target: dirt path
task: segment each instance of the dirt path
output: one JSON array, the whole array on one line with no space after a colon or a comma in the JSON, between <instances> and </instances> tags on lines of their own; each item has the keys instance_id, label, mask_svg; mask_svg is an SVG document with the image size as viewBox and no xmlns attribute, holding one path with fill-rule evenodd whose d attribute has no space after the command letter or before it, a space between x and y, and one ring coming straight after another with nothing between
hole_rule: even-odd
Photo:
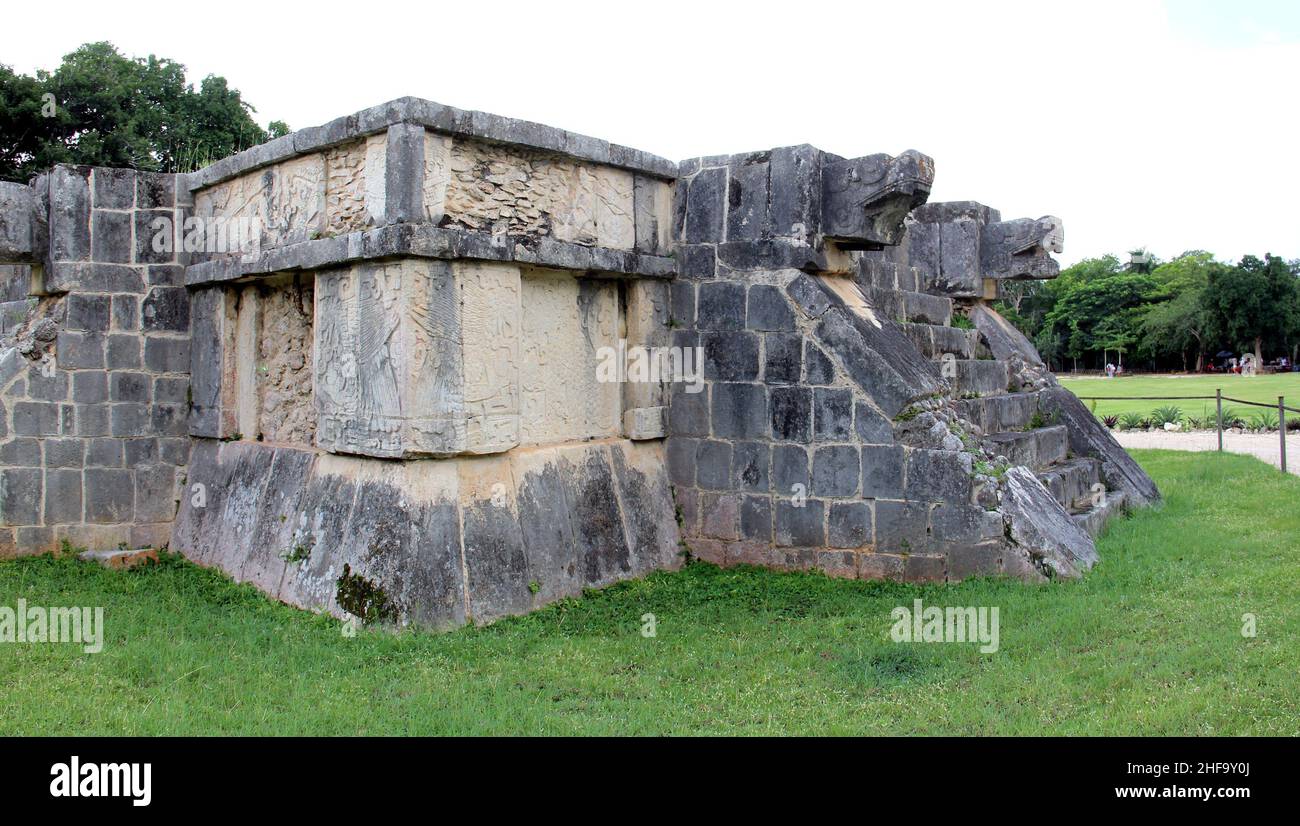
<instances>
[{"instance_id":1,"label":"dirt path","mask_svg":"<svg viewBox=\"0 0 1300 826\"><path fill-rule=\"evenodd\" d=\"M1217 446L1216 432L1211 430L1173 433L1162 431L1113 431L1117 441L1125 448L1156 448L1186 451L1216 450ZM1224 450L1254 456L1280 468L1280 440L1277 433L1239 433L1224 432ZM1288 472L1300 475L1300 434L1290 434L1287 438L1287 456Z\"/></svg>"}]
</instances>

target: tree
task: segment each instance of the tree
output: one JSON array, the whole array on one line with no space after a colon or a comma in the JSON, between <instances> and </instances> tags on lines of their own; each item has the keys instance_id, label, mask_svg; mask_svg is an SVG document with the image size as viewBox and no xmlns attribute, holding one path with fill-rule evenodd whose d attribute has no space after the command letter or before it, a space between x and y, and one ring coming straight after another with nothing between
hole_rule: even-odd
<instances>
[{"instance_id":1,"label":"tree","mask_svg":"<svg viewBox=\"0 0 1300 826\"><path fill-rule=\"evenodd\" d=\"M0 67L0 178L25 181L49 165L62 162L169 172L189 171L289 131L284 122L273 122L271 131L262 129L252 118L254 110L224 78L210 75L202 80L197 91L185 81L185 66L163 57L127 58L108 42L86 44L66 56L54 72L39 71L33 79Z\"/></svg>"},{"instance_id":2,"label":"tree","mask_svg":"<svg viewBox=\"0 0 1300 826\"><path fill-rule=\"evenodd\" d=\"M1267 254L1262 260L1252 255L1245 256L1238 266L1211 273L1205 291L1205 311L1216 333L1234 347L1252 346L1257 362L1262 363L1263 344L1266 339L1275 345L1286 342L1295 337L1300 319L1300 291L1297 287L1298 270L1281 258Z\"/></svg>"},{"instance_id":3,"label":"tree","mask_svg":"<svg viewBox=\"0 0 1300 826\"><path fill-rule=\"evenodd\" d=\"M1151 302L1160 298L1160 290L1153 276L1124 270L1116 257L1108 255L1097 259L1086 259L1063 271L1057 279L1044 285L1035 297L1050 307L1043 316L1042 325L1035 338L1038 344L1062 358L1087 360L1090 354L1100 354L1103 361L1112 349L1120 353L1128 352L1139 339L1141 321Z\"/></svg>"},{"instance_id":4,"label":"tree","mask_svg":"<svg viewBox=\"0 0 1300 826\"><path fill-rule=\"evenodd\" d=\"M52 136L53 119L44 117L43 109L50 110L43 96L43 87L39 80L13 72L8 66L0 65L0 179L26 181L34 161L41 157Z\"/></svg>"},{"instance_id":5,"label":"tree","mask_svg":"<svg viewBox=\"0 0 1300 826\"><path fill-rule=\"evenodd\" d=\"M1195 352L1195 372L1202 370L1203 359L1212 322L1205 310L1204 292L1211 272L1226 269L1227 265L1215 261L1209 252L1193 251L1183 254L1173 261L1158 266L1152 274L1162 290L1163 298L1150 306L1141 323L1140 351L1155 360L1168 356L1178 355L1183 372L1188 369L1187 356L1189 348Z\"/></svg>"}]
</instances>

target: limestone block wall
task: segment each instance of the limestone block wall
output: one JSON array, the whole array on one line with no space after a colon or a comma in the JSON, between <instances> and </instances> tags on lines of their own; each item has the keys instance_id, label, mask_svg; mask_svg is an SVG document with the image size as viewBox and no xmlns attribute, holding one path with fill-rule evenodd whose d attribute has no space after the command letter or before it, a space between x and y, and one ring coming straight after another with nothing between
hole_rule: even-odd
<instances>
[{"instance_id":1,"label":"limestone block wall","mask_svg":"<svg viewBox=\"0 0 1300 826\"><path fill-rule=\"evenodd\" d=\"M194 216L206 220L244 221L253 228L255 249L270 249L401 222L422 222L497 236L519 236L621 251L639 250L663 255L669 252L672 197L670 183L662 178L582 160L560 153L522 146L491 143L468 136L443 134L408 123L397 123L378 133L359 137L306 154L292 156L203 187L195 192Z\"/></svg>"},{"instance_id":2,"label":"limestone block wall","mask_svg":"<svg viewBox=\"0 0 1300 826\"><path fill-rule=\"evenodd\" d=\"M34 182L36 215L48 224L48 245L33 250L29 264L9 268L3 289L8 313L0 356L0 552L41 552L63 543L97 548L166 544L176 509L176 489L189 453L186 425L189 385L189 303L182 263L174 246L153 243L158 231L183 218L189 194L174 176L112 169L61 166Z\"/></svg>"},{"instance_id":3,"label":"limestone block wall","mask_svg":"<svg viewBox=\"0 0 1300 826\"><path fill-rule=\"evenodd\" d=\"M230 222L248 218L259 231L253 248L196 255L185 273L192 296L192 456L172 547L292 604L362 619L441 627L481 622L682 562L664 456L666 390L662 381L623 383L613 363L627 348L668 344L672 164L560 130L400 100L261 147L189 176L197 216Z\"/></svg>"},{"instance_id":4,"label":"limestone block wall","mask_svg":"<svg viewBox=\"0 0 1300 826\"><path fill-rule=\"evenodd\" d=\"M673 343L702 349L706 391L694 394L674 383L669 410L668 467L685 539L694 554L718 564L748 563L787 569L818 569L835 576L939 581L1003 574L1034 580L1050 575L1076 576L1096 559L1091 540L1027 468L1013 468L1004 483L978 471L994 459L980 443L980 432L955 403L961 384L944 376L902 322L926 317L926 342L949 321L950 300L891 288L869 298L853 275L876 245L900 240L906 205L914 195L902 193L878 199L842 196L864 181L903 180L922 164L916 159L843 161L803 148L685 162L676 190L676 230L684 242L672 294ZM806 240L782 238L789 202L800 206L793 227L808 234ZM803 164L778 176L776 158L801 156ZM976 361L974 365L1006 370L1005 363Z\"/></svg>"},{"instance_id":5,"label":"limestone block wall","mask_svg":"<svg viewBox=\"0 0 1300 826\"><path fill-rule=\"evenodd\" d=\"M909 354L911 344L876 327L865 301L852 299L854 287L849 279L782 270L749 272L742 278L693 278L689 271L674 289L674 317L683 325L673 338L684 346L703 347L707 392L691 395L675 384L669 413L668 468L683 519L683 533L693 553L717 564L755 564L788 569L818 569L835 576L943 581L970 571L999 572L1019 559L1003 556L1003 515L973 503L973 455L900 443L894 437L894 417L939 390L938 372Z\"/></svg>"}]
</instances>

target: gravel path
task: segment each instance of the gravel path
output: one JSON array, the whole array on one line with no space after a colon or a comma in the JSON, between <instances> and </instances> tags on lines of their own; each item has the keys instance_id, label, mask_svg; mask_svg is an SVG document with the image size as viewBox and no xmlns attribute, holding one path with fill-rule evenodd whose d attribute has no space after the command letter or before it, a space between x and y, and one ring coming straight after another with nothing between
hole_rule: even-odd
<instances>
[{"instance_id":1,"label":"gravel path","mask_svg":"<svg viewBox=\"0 0 1300 826\"><path fill-rule=\"evenodd\" d=\"M1121 446L1128 448L1155 448L1186 451L1216 450L1217 446L1216 431L1172 432L1160 431L1112 431ZM1235 433L1224 431L1224 451L1255 456L1280 468L1280 440L1277 433ZM1300 475L1300 434L1289 434L1287 438L1288 472Z\"/></svg>"}]
</instances>

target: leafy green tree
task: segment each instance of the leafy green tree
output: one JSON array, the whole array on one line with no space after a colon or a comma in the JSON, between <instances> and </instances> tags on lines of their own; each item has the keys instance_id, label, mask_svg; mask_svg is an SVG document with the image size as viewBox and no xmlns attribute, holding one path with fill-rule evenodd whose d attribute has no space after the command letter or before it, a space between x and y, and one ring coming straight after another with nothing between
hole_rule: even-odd
<instances>
[{"instance_id":1,"label":"leafy green tree","mask_svg":"<svg viewBox=\"0 0 1300 826\"><path fill-rule=\"evenodd\" d=\"M6 68L0 74L0 178L23 181L52 164L62 162L172 172L189 171L289 131L287 125L277 120L265 131L252 119L253 108L219 76L204 77L197 89L185 82L185 66L163 57L128 58L107 42L85 44L65 57L55 72L38 71L35 79L15 74Z\"/></svg>"},{"instance_id":2,"label":"leafy green tree","mask_svg":"<svg viewBox=\"0 0 1300 826\"><path fill-rule=\"evenodd\" d=\"M1202 370L1204 356L1213 324L1204 307L1204 294L1211 272L1223 270L1228 266L1214 260L1212 254L1202 251L1186 252L1173 261L1158 266L1152 273L1162 292L1162 299L1151 305L1141 323L1139 351L1153 360L1176 357L1180 360L1182 370L1187 371L1189 350L1194 354L1194 371Z\"/></svg>"},{"instance_id":3,"label":"leafy green tree","mask_svg":"<svg viewBox=\"0 0 1300 826\"><path fill-rule=\"evenodd\" d=\"M1113 255L1099 259L1087 259L1066 270L1050 288L1058 296L1043 320L1043 327L1037 339L1040 343L1058 339L1063 342L1061 356L1077 361L1099 353L1104 361L1109 351L1128 352L1139 338L1141 321L1151 303L1160 297L1160 287L1151 275L1123 270Z\"/></svg>"},{"instance_id":4,"label":"leafy green tree","mask_svg":"<svg viewBox=\"0 0 1300 826\"><path fill-rule=\"evenodd\" d=\"M1210 274L1204 294L1204 308L1215 332L1234 347L1251 346L1258 362L1262 363L1263 343L1268 340L1275 347L1295 338L1300 321L1300 288L1296 287L1300 270L1279 257L1267 253L1263 260L1251 255L1245 256L1237 266Z\"/></svg>"},{"instance_id":5,"label":"leafy green tree","mask_svg":"<svg viewBox=\"0 0 1300 826\"><path fill-rule=\"evenodd\" d=\"M43 86L37 79L15 73L8 66L0 65L0 179L27 181L27 172L35 160L40 159L51 139L53 123L51 118L43 117L43 110L52 111L43 97Z\"/></svg>"}]
</instances>

